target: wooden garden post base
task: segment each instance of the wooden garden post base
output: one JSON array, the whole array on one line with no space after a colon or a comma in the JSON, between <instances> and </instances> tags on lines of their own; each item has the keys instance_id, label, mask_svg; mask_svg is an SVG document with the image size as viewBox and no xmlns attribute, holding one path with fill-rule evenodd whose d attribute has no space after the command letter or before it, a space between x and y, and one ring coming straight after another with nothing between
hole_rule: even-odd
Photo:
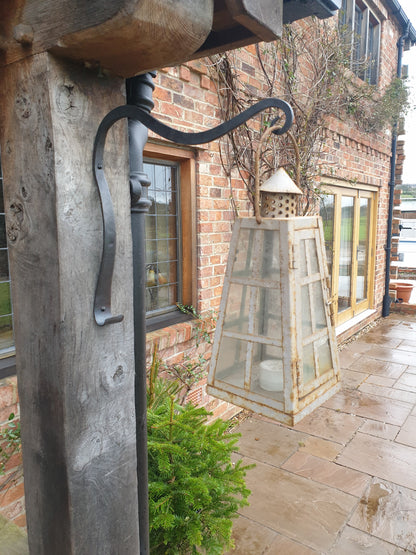
<instances>
[{"instance_id":1,"label":"wooden garden post base","mask_svg":"<svg viewBox=\"0 0 416 555\"><path fill-rule=\"evenodd\" d=\"M102 327L96 326L93 316L93 301L102 248L102 228L99 198L92 175L92 151L94 137L101 119L113 108L125 103L123 78L97 77L97 71L87 70L44 53L11 64L0 70L0 134L15 327L16 355L21 411L26 504L30 552L37 555L139 554L136 477L131 239L126 122L119 122L107 137L106 173L115 207L117 227L117 247L112 302L115 314L124 314L124 322Z\"/></svg>"}]
</instances>

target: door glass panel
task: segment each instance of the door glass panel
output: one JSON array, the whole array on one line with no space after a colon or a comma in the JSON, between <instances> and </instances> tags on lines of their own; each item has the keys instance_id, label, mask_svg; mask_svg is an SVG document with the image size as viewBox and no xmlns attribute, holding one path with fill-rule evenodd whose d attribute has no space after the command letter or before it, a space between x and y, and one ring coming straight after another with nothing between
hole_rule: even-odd
<instances>
[{"instance_id":1,"label":"door glass panel","mask_svg":"<svg viewBox=\"0 0 416 555\"><path fill-rule=\"evenodd\" d=\"M354 206L354 197L341 197L341 215L340 238L340 249L338 295L338 312L341 312L351 307L351 282L352 262L353 240Z\"/></svg>"},{"instance_id":2,"label":"door glass panel","mask_svg":"<svg viewBox=\"0 0 416 555\"><path fill-rule=\"evenodd\" d=\"M364 301L367 297L368 265L369 237L369 214L370 200L367 198L360 198L360 205L359 236L357 251L357 272L356 295L356 302Z\"/></svg>"},{"instance_id":3,"label":"door glass panel","mask_svg":"<svg viewBox=\"0 0 416 555\"><path fill-rule=\"evenodd\" d=\"M326 194L321 197L320 214L322 218L324 237L326 255L329 274L331 281L332 279L333 257L334 252L333 248L334 222L335 195Z\"/></svg>"}]
</instances>

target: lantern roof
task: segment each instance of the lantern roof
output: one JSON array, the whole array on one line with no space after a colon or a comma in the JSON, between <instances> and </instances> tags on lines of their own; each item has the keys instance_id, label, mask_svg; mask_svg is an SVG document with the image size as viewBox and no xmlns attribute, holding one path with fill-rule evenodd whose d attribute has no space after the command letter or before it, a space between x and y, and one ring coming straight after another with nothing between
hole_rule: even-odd
<instances>
[{"instance_id":1,"label":"lantern roof","mask_svg":"<svg viewBox=\"0 0 416 555\"><path fill-rule=\"evenodd\" d=\"M279 168L272 176L261 185L260 190L262 192L294 194L302 195L302 192L283 168Z\"/></svg>"}]
</instances>

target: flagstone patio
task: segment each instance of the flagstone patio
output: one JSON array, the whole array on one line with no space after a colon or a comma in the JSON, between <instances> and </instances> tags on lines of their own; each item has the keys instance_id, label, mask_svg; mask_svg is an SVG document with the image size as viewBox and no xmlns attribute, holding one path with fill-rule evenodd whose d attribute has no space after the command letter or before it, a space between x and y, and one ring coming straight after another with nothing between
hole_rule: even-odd
<instances>
[{"instance_id":1,"label":"flagstone patio","mask_svg":"<svg viewBox=\"0 0 416 555\"><path fill-rule=\"evenodd\" d=\"M398 555L404 553L416 553L416 315L393 314L340 351L343 389L292 428L253 414L238 427L241 434L239 455L248 464L257 464L247 474L247 485L251 489L250 506L244 508L234 526L235 549L227 555L308 555L317 554L340 555ZM22 555L29 552L23 533L9 523L0 520L0 555Z\"/></svg>"},{"instance_id":2,"label":"flagstone patio","mask_svg":"<svg viewBox=\"0 0 416 555\"><path fill-rule=\"evenodd\" d=\"M229 553L240 555L301 555L314 554L351 555L363 553L373 555L397 555L403 553L416 553L416 313L412 315L392 314L366 333L350 343L340 353L343 389L293 428L254 414L239 426L241 435L239 456L248 464L256 463L255 468L247 472L247 485L251 489L250 506L244 508L234 526L235 550Z\"/></svg>"}]
</instances>

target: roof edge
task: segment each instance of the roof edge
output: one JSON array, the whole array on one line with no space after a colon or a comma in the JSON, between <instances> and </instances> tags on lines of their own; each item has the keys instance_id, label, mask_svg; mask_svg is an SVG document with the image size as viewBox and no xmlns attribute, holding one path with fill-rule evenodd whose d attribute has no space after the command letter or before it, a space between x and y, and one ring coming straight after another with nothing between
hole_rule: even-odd
<instances>
[{"instance_id":1,"label":"roof edge","mask_svg":"<svg viewBox=\"0 0 416 555\"><path fill-rule=\"evenodd\" d=\"M398 0L385 0L386 3L392 14L396 17L398 21L402 26L404 33L408 28L408 35L407 39L411 42L412 45L416 44L416 31Z\"/></svg>"}]
</instances>

